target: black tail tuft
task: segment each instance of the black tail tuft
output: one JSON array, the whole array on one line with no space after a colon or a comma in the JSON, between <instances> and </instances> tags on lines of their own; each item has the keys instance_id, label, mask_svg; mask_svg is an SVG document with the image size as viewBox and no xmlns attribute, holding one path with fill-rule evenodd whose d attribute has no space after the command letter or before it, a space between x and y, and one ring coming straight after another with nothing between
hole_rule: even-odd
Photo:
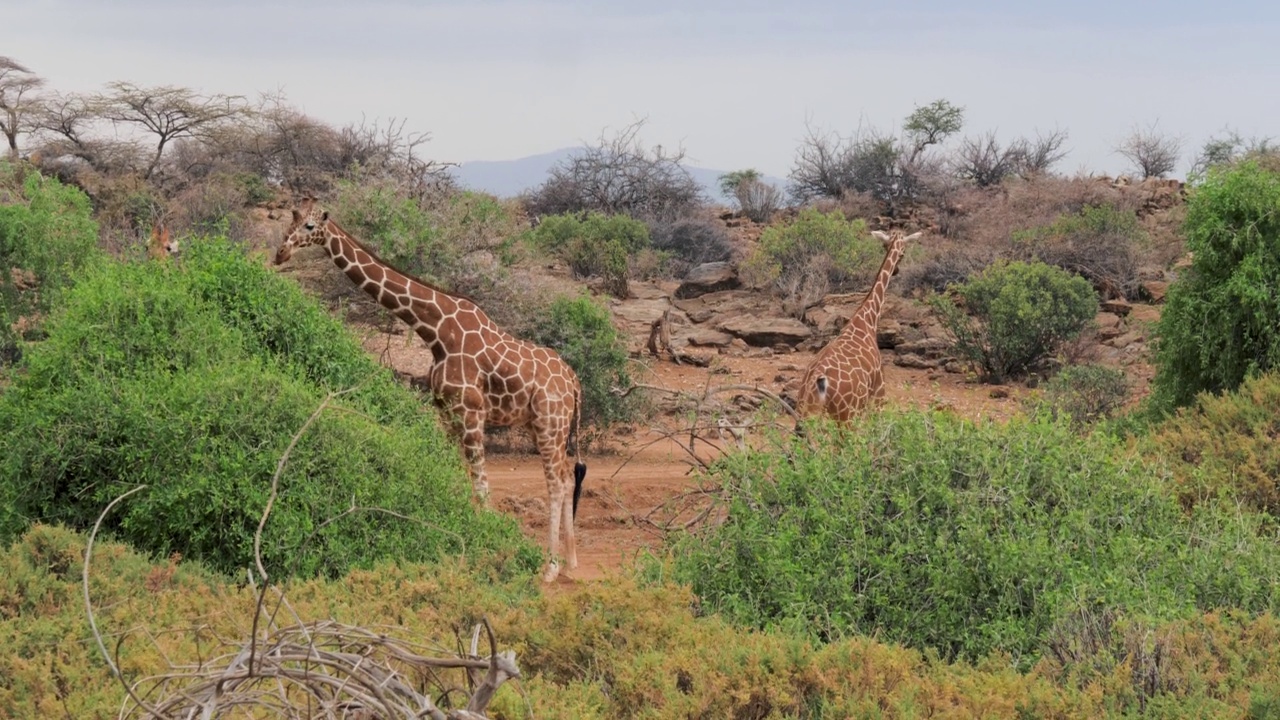
<instances>
[{"instance_id":1,"label":"black tail tuft","mask_svg":"<svg viewBox=\"0 0 1280 720\"><path fill-rule=\"evenodd\" d=\"M576 510L578 506L583 484L587 470L586 464L582 462L576 462L574 468L574 488L572 502L572 514L576 519Z\"/></svg>"}]
</instances>

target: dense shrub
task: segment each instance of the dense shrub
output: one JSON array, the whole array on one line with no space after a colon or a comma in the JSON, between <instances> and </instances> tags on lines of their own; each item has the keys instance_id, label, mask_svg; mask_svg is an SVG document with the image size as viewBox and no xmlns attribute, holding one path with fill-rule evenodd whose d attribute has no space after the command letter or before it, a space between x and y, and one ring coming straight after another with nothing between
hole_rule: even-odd
<instances>
[{"instance_id":1,"label":"dense shrub","mask_svg":"<svg viewBox=\"0 0 1280 720\"><path fill-rule=\"evenodd\" d=\"M574 298L563 297L555 299L534 322L526 334L529 340L556 350L574 369L579 378L583 390L581 422L584 428L592 427L599 431L615 423L633 420L638 407L635 395L620 396L619 392L628 391L632 385L628 370L629 358L624 339L613 326L609 310L585 295Z\"/></svg>"},{"instance_id":2,"label":"dense shrub","mask_svg":"<svg viewBox=\"0 0 1280 720\"><path fill-rule=\"evenodd\" d=\"M723 224L705 215L683 217L669 222L652 222L648 224L652 247L662 254L665 266L662 270L676 277L683 277L689 269L703 263L724 261L730 258L730 248L728 236Z\"/></svg>"},{"instance_id":3,"label":"dense shrub","mask_svg":"<svg viewBox=\"0 0 1280 720\"><path fill-rule=\"evenodd\" d=\"M1153 384L1153 407L1162 412L1190 403L1198 393L1234 390L1248 375L1280 368L1280 173L1263 169L1251 160L1212 172L1190 195L1184 227L1187 248L1193 255L1192 265L1170 287L1157 330L1156 374Z\"/></svg>"},{"instance_id":4,"label":"dense shrub","mask_svg":"<svg viewBox=\"0 0 1280 720\"><path fill-rule=\"evenodd\" d=\"M1260 519L1208 504L1187 517L1156 475L1103 435L1079 438L1067 421L1017 417L1006 424L970 422L943 413L885 412L860 418L850 432L815 430L809 441L793 441L786 453L735 453L719 463L713 472L724 488L726 518L718 525L677 541L674 556L678 578L691 583L707 605L751 626L782 626L829 639L856 632L938 651L945 657L982 657L993 651L1008 652L1019 666L1031 666L1054 625L1081 608L1099 607L1134 617L1179 617L1200 609L1235 607L1251 611L1280 608L1280 589L1268 580L1280 569L1273 539L1260 534Z\"/></svg>"},{"instance_id":5,"label":"dense shrub","mask_svg":"<svg viewBox=\"0 0 1280 720\"><path fill-rule=\"evenodd\" d=\"M98 259L97 228L88 199L81 191L30 171L20 184L11 165L0 162L0 365L5 357L14 355L23 335L36 333L42 316L48 311L61 291L70 286L79 273Z\"/></svg>"},{"instance_id":6,"label":"dense shrub","mask_svg":"<svg viewBox=\"0 0 1280 720\"><path fill-rule=\"evenodd\" d=\"M459 264L461 250L445 238L435 219L419 199L394 182L371 180L360 181L346 180L340 182L330 210L341 225L393 267L431 282L446 285L450 274Z\"/></svg>"},{"instance_id":7,"label":"dense shrub","mask_svg":"<svg viewBox=\"0 0 1280 720\"><path fill-rule=\"evenodd\" d=\"M1077 336L1098 313L1098 299L1088 282L1082 278L1042 263L999 262L952 289L963 304L963 310L945 296L934 296L931 304L944 326L954 338L954 350L981 369L987 380L1002 383L1007 377L1021 373L1048 357L1064 342Z\"/></svg>"},{"instance_id":8,"label":"dense shrub","mask_svg":"<svg viewBox=\"0 0 1280 720\"><path fill-rule=\"evenodd\" d=\"M1091 424L1109 417L1125 403L1130 385L1129 381L1123 370L1095 364L1066 366L1045 384L1041 404L1052 412L1066 414L1077 425Z\"/></svg>"},{"instance_id":9,"label":"dense shrub","mask_svg":"<svg viewBox=\"0 0 1280 720\"><path fill-rule=\"evenodd\" d=\"M882 245L870 237L864 222L860 219L848 220L838 213L823 213L809 207L802 211L789 223L768 227L761 236L757 247L741 266L742 277L755 287L768 287L781 296L789 312L800 318L806 309L830 292L850 291L873 280L884 253Z\"/></svg>"},{"instance_id":10,"label":"dense shrub","mask_svg":"<svg viewBox=\"0 0 1280 720\"><path fill-rule=\"evenodd\" d=\"M555 215L542 219L531 235L533 243L543 250L566 261L576 277L600 276L605 282L606 289L615 296L626 297L628 291L629 269L629 257L650 246L649 232L645 224L624 215L605 215L596 211L582 215Z\"/></svg>"},{"instance_id":11,"label":"dense shrub","mask_svg":"<svg viewBox=\"0 0 1280 720\"><path fill-rule=\"evenodd\" d=\"M1077 213L1060 217L1051 224L1013 233L1016 256L1026 260L1037 260L1086 278L1098 289L1108 294L1134 297L1137 287L1137 252L1146 237L1135 212L1105 205L1101 206L1086 206Z\"/></svg>"},{"instance_id":12,"label":"dense shrub","mask_svg":"<svg viewBox=\"0 0 1280 720\"><path fill-rule=\"evenodd\" d=\"M1226 496L1241 500L1250 506L1280 519L1280 407L1280 376L1273 372L1245 380L1238 389L1218 395L1201 394L1191 407L1181 408L1144 439L1148 453L1156 460L1168 463L1184 503L1190 505L1207 498Z\"/></svg>"},{"instance_id":13,"label":"dense shrub","mask_svg":"<svg viewBox=\"0 0 1280 720\"><path fill-rule=\"evenodd\" d=\"M420 401L365 355L356 340L290 283L220 240L205 238L178 266L107 264L78 283L48 323L49 338L29 352L24 370L0 399L0 507L0 535L10 537L32 520L87 527L114 496L140 483L150 487L114 513L106 527L141 548L164 556L175 551L231 573L252 564L252 540L278 460L292 437L329 392L357 388L335 400L302 437L290 459L262 548L268 567L275 573L332 574L385 557L427 559L461 551L515 553L524 570L536 566L536 551L524 544L510 519L474 511L457 449Z\"/></svg>"}]
</instances>

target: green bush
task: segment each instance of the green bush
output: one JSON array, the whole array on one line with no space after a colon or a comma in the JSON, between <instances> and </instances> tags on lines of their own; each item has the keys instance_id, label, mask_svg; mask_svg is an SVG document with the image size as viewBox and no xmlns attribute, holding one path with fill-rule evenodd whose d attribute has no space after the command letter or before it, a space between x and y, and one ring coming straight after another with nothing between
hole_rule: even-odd
<instances>
[{"instance_id":1,"label":"green bush","mask_svg":"<svg viewBox=\"0 0 1280 720\"><path fill-rule=\"evenodd\" d=\"M440 228L438 220L419 199L392 182L360 178L340 181L330 210L342 227L375 252L386 262L397 269L431 282L447 286L460 261L460 247L450 242Z\"/></svg>"},{"instance_id":2,"label":"green bush","mask_svg":"<svg viewBox=\"0 0 1280 720\"><path fill-rule=\"evenodd\" d=\"M584 428L590 426L599 431L613 424L633 420L638 408L635 394L621 396L614 390L627 391L633 384L628 371L629 358L624 339L613 325L608 309L585 295L576 298L558 297L534 321L527 334L527 339L557 351L578 375L583 391L581 422Z\"/></svg>"},{"instance_id":3,"label":"green bush","mask_svg":"<svg viewBox=\"0 0 1280 720\"><path fill-rule=\"evenodd\" d=\"M1192 266L1171 285L1156 331L1156 375L1153 382L1152 407L1161 413L1189 404L1200 392L1218 393L1236 388L1247 376L1280 368L1280 172L1266 170L1251 160L1234 166L1211 170L1203 183L1191 191L1184 227L1187 248L1193 255Z\"/></svg>"},{"instance_id":4,"label":"green bush","mask_svg":"<svg viewBox=\"0 0 1280 720\"><path fill-rule=\"evenodd\" d=\"M1017 252L1026 260L1036 260L1084 277L1097 288L1105 288L1132 298L1137 291L1137 252L1146 235L1135 213L1108 205L1083 207L1078 213L1060 217L1050 225L1014 233L1013 238Z\"/></svg>"},{"instance_id":5,"label":"green bush","mask_svg":"<svg viewBox=\"0 0 1280 720\"><path fill-rule=\"evenodd\" d=\"M1105 435L1078 436L1066 420L1017 417L1004 424L964 421L947 413L887 412L861 417L848 432L829 428L791 444L786 453L738 453L725 458L714 469L714 478L724 485L724 522L676 541L673 555L678 578L691 584L707 606L751 626L780 626L827 639L855 633L939 651L944 657L980 658L994 651L1008 652L1019 667L1032 666L1054 625L1082 608L1101 607L1131 617L1168 618L1206 609L1234 607L1250 611L1280 608L1280 587L1270 581L1280 569L1280 559L1258 516L1207 503L1187 517L1159 478Z\"/></svg>"},{"instance_id":6,"label":"green bush","mask_svg":"<svg viewBox=\"0 0 1280 720\"><path fill-rule=\"evenodd\" d=\"M761 235L758 246L742 264L740 269L744 280L755 287L768 287L781 296L792 314L802 318L805 310L830 292L850 291L872 282L884 253L883 246L869 235L865 224L861 219L847 220L839 212L825 213L808 207L789 223L771 226Z\"/></svg>"},{"instance_id":7,"label":"green bush","mask_svg":"<svg viewBox=\"0 0 1280 720\"><path fill-rule=\"evenodd\" d=\"M1273 372L1246 380L1238 389L1219 395L1201 394L1190 407L1181 408L1154 428L1142 441L1149 457L1168 465L1184 504L1192 505L1206 498L1227 497L1242 501L1251 507L1280 519L1280 406L1280 374Z\"/></svg>"},{"instance_id":8,"label":"green bush","mask_svg":"<svg viewBox=\"0 0 1280 720\"><path fill-rule=\"evenodd\" d=\"M616 296L626 297L629 275L629 258L650 246L649 230L644 223L624 215L607 215L597 212L581 214L554 215L543 218L531 234L532 242L542 250L567 262L576 277L598 276L604 279L607 290Z\"/></svg>"},{"instance_id":9,"label":"green bush","mask_svg":"<svg viewBox=\"0 0 1280 720\"><path fill-rule=\"evenodd\" d=\"M41 317L48 311L60 293L73 282L76 276L101 256L96 247L98 232L88 198L79 190L30 171L18 185L13 166L0 162L0 187L10 186L12 190L0 199L0 358L13 353L24 334L35 334Z\"/></svg>"},{"instance_id":10,"label":"green bush","mask_svg":"<svg viewBox=\"0 0 1280 720\"><path fill-rule=\"evenodd\" d=\"M931 305L946 329L953 336L955 351L981 369L987 379L996 383L1024 372L1056 351L1061 344L1078 336L1098 312L1098 299L1089 283L1082 278L1042 263L999 262L952 289L962 302L968 314L945 296L933 296Z\"/></svg>"},{"instance_id":11,"label":"green bush","mask_svg":"<svg viewBox=\"0 0 1280 720\"><path fill-rule=\"evenodd\" d=\"M1040 404L1055 413L1062 413L1068 416L1078 425L1087 425L1109 418L1125 403L1130 385L1128 378L1122 370L1094 364L1068 366L1052 377L1045 385Z\"/></svg>"},{"instance_id":12,"label":"green bush","mask_svg":"<svg viewBox=\"0 0 1280 720\"><path fill-rule=\"evenodd\" d=\"M165 556L174 551L230 573L252 565L252 540L278 461L292 437L329 392L357 388L333 401L302 437L291 456L263 543L264 558L271 572L331 575L384 558L434 559L446 552L514 554L521 569L535 569L538 552L523 541L510 518L474 511L458 451L417 397L366 356L356 340L290 283L219 239L190 242L191 252L180 265L108 263L79 282L48 321L48 339L28 352L24 370L0 399L0 536L11 537L33 520L86 528L113 497L142 482L150 487L112 514L106 527L144 550Z\"/></svg>"}]
</instances>

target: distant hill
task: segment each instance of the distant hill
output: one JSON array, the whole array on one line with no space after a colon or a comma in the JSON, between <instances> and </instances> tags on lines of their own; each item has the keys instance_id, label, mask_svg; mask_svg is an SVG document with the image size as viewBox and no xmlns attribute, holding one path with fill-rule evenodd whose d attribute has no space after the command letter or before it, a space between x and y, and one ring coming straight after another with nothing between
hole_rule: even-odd
<instances>
[{"instance_id":1,"label":"distant hill","mask_svg":"<svg viewBox=\"0 0 1280 720\"><path fill-rule=\"evenodd\" d=\"M512 160L466 162L449 170L464 187L502 197L513 197L546 181L550 168L584 148L563 148L555 151ZM718 187L718 177L728 171L686 166L684 167L703 188L712 202L724 202ZM764 180L785 189L786 179L765 176Z\"/></svg>"}]
</instances>

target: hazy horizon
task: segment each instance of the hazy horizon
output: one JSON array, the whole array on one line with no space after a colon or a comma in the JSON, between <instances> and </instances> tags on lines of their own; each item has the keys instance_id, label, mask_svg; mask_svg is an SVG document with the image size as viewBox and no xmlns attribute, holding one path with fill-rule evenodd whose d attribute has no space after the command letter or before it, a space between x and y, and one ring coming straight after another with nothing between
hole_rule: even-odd
<instances>
[{"instance_id":1,"label":"hazy horizon","mask_svg":"<svg viewBox=\"0 0 1280 720\"><path fill-rule=\"evenodd\" d=\"M728 170L750 167L785 178L807 127L849 135L861 126L894 132L916 107L943 98L967 109L962 137L994 131L1005 142L1040 131L1067 130L1069 153L1057 170L1117 173L1128 167L1113 147L1136 128L1151 128L1184 141L1177 175L1183 175L1204 141L1231 128L1246 137L1275 135L1280 93L1275 93L1280 7L1244 2L1105 5L1092 0L1054 9L1007 1L978 3L960 10L938 0L909 5L799 1L782 8L773 3L711 1L688 7L671 2L416 2L385 0L362 5L332 2L227 2L215 4L129 0L107 4L76 0L20 0L3 12L0 53L21 62L61 92L91 92L114 80L250 96L282 90L291 104L328 123L401 118L410 130L431 132L426 157L449 162L512 160L588 143L645 118L641 139L647 146L683 147L691 165Z\"/></svg>"}]
</instances>

